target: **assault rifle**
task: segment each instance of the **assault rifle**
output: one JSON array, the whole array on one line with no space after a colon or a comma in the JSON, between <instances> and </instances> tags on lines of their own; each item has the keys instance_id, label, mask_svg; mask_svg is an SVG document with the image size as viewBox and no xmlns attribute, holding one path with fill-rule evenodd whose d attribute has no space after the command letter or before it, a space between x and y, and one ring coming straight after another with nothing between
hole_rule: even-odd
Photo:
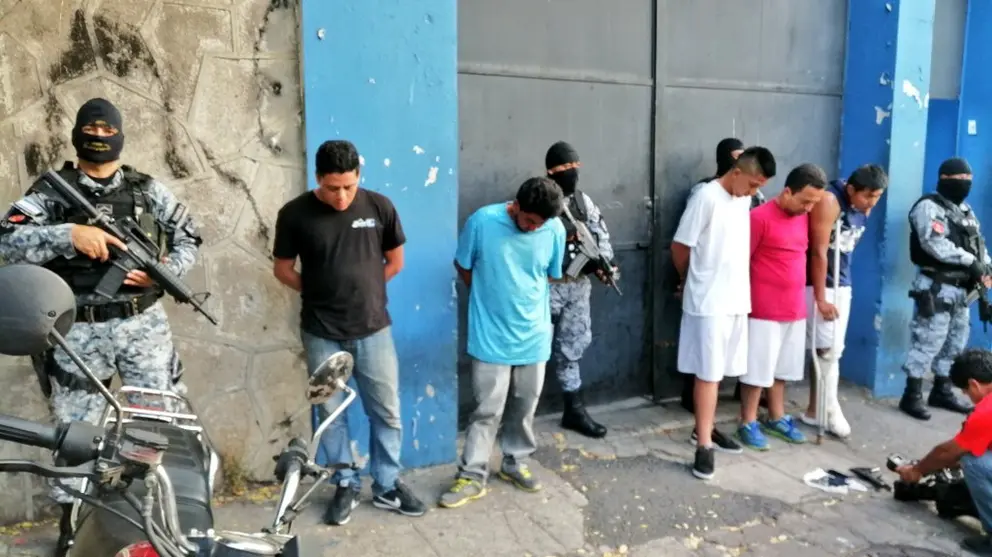
<instances>
[{"instance_id":1,"label":"assault rifle","mask_svg":"<svg viewBox=\"0 0 992 557\"><path fill-rule=\"evenodd\" d=\"M965 303L965 308L969 307L977 299L979 303L978 307L980 320L983 325L983 332L987 333L989 323L992 322L992 304L988 299L988 290L983 281L983 277L976 281L973 288L966 298ZM979 235L978 242L978 257L984 257L985 249L984 239Z\"/></svg>"},{"instance_id":2,"label":"assault rifle","mask_svg":"<svg viewBox=\"0 0 992 557\"><path fill-rule=\"evenodd\" d=\"M607 283L622 296L622 293L617 284L617 274L612 264L600 251L598 244L584 223L574 218L566 204L563 208L563 214L576 228L578 250L565 272L567 276L575 278L581 275L583 269L588 263L592 262L606 279Z\"/></svg>"},{"instance_id":3,"label":"assault rifle","mask_svg":"<svg viewBox=\"0 0 992 557\"><path fill-rule=\"evenodd\" d=\"M215 326L219 323L203 306L210 293L196 294L158 258L158 248L133 219L126 217L119 221L97 209L73 187L52 170L48 170L40 178L65 202L82 211L93 225L121 241L128 248L124 250L109 244L112 266L101 279L95 290L98 295L112 299L121 287L128 273L133 270L142 270L179 303L187 303L204 316Z\"/></svg>"}]
</instances>

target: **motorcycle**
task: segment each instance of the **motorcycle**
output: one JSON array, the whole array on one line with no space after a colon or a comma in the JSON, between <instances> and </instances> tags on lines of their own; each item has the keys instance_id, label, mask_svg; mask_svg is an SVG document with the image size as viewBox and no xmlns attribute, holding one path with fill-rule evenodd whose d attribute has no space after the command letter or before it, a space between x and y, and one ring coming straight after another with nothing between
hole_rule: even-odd
<instances>
[{"instance_id":1,"label":"motorcycle","mask_svg":"<svg viewBox=\"0 0 992 557\"><path fill-rule=\"evenodd\" d=\"M312 456L323 433L357 397L347 383L355 364L350 354L342 351L329 356L310 377L305 394L308 403L319 406L341 391L346 395L342 403L321 422L309 440L294 437L275 459L275 477L282 485L273 522L257 532L216 531L211 503L219 458L189 400L176 393L123 386L115 396L95 376L64 339L75 321L75 300L70 288L60 277L39 266L14 264L0 267L0 355L25 356L60 346L109 403L100 423L75 422L49 425L0 414L0 439L54 451L55 465L23 460L0 460L0 472L30 473L55 480L59 487L77 499L70 513L67 554L72 557L197 557L302 556L299 537L292 533L292 523L314 492L337 470L358 468L353 463L319 467ZM80 490L61 482L61 479L82 479ZM314 484L298 498L301 482L311 478Z\"/></svg>"},{"instance_id":2,"label":"motorcycle","mask_svg":"<svg viewBox=\"0 0 992 557\"><path fill-rule=\"evenodd\" d=\"M909 484L900 479L895 481L893 487L894 499L905 502L934 501L939 518L952 519L962 516L968 516L979 518L977 509L965 482L962 470L943 469L926 476L919 482L915 484ZM894 473L901 465L914 464L919 461L909 461L901 455L893 454L887 458L887 468Z\"/></svg>"}]
</instances>

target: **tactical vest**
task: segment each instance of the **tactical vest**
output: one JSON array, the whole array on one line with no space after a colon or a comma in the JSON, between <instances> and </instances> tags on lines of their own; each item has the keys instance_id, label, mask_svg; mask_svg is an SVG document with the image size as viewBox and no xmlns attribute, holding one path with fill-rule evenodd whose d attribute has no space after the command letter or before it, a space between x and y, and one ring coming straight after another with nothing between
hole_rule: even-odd
<instances>
[{"instance_id":1,"label":"tactical vest","mask_svg":"<svg viewBox=\"0 0 992 557\"><path fill-rule=\"evenodd\" d=\"M566 248L563 260L563 273L567 270L575 256L579 251L579 245L577 234L577 229L568 218L563 215L561 219L566 232ZM576 221L584 223L588 226L588 209L585 202L585 197L578 189L572 195L568 197L568 209ZM594 273L597 268L595 262L591 262L583 268L583 274L589 274Z\"/></svg>"},{"instance_id":2,"label":"tactical vest","mask_svg":"<svg viewBox=\"0 0 992 557\"><path fill-rule=\"evenodd\" d=\"M58 174L68 183L74 186L93 206L117 220L127 217L132 218L159 249L159 257L167 255L167 234L152 213L148 189L152 178L125 165L121 167L123 176L119 187L109 193L95 192L85 185L80 184L78 171L71 162L66 162ZM102 277L112 266L112 259L103 262L79 254L71 259L57 257L43 266L64 278L76 295L92 293ZM55 201L51 206L53 223L91 224L88 217L74 207ZM123 285L119 291L121 297L138 297L148 294L160 296L164 293L159 286L143 288Z\"/></svg>"},{"instance_id":3,"label":"tactical vest","mask_svg":"<svg viewBox=\"0 0 992 557\"><path fill-rule=\"evenodd\" d=\"M947 238L956 246L963 249L980 260L983 256L981 248L981 239L978 220L970 208L963 210L936 192L922 196L911 208L910 213L921 201L929 199L944 209L948 223L946 233ZM945 273L962 270L962 266L943 262L931 255L922 247L918 233L910 223L910 251L911 261L916 265L922 268L930 268L939 273Z\"/></svg>"}]
</instances>

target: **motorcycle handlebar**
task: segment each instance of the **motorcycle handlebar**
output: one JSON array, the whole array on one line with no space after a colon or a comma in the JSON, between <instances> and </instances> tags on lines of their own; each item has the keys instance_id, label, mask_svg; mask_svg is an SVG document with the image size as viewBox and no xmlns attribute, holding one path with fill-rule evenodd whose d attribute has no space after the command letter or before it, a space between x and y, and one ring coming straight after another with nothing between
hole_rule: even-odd
<instances>
[{"instance_id":1,"label":"motorcycle handlebar","mask_svg":"<svg viewBox=\"0 0 992 557\"><path fill-rule=\"evenodd\" d=\"M100 445L105 437L104 428L85 422L72 422L65 424L49 425L3 414L0 414L0 439L26 445L44 448L51 451L57 451L62 459L70 466L90 461L97 457Z\"/></svg>"},{"instance_id":2,"label":"motorcycle handlebar","mask_svg":"<svg viewBox=\"0 0 992 557\"><path fill-rule=\"evenodd\" d=\"M53 451L57 450L59 444L65 428L61 426L52 426L7 415L0 414L0 439L26 445L43 448Z\"/></svg>"}]
</instances>

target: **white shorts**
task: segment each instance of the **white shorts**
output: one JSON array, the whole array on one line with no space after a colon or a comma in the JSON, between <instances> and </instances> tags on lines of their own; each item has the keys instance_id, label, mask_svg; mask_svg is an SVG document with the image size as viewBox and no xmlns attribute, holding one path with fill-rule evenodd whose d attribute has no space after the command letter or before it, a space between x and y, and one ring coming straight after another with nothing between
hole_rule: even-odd
<instances>
[{"instance_id":1,"label":"white shorts","mask_svg":"<svg viewBox=\"0 0 992 557\"><path fill-rule=\"evenodd\" d=\"M710 382L719 382L725 377L738 377L745 374L747 370L748 329L746 315L709 316L698 316L683 314L679 339L678 358L678 368L680 372L693 375L702 380Z\"/></svg>"},{"instance_id":2,"label":"white shorts","mask_svg":"<svg viewBox=\"0 0 992 557\"><path fill-rule=\"evenodd\" d=\"M850 286L843 286L836 289L836 298L833 288L826 288L825 293L826 301L835 305L838 311L838 317L832 321L824 321L822 316L816 308L812 286L806 288L807 316L806 349L812 348L815 335L817 349L834 349L833 359L840 359L845 347L845 339L850 313L852 290ZM813 322L815 315L815 332Z\"/></svg>"},{"instance_id":3,"label":"white shorts","mask_svg":"<svg viewBox=\"0 0 992 557\"><path fill-rule=\"evenodd\" d=\"M775 380L790 381L802 380L804 374L806 319L789 322L780 322L749 318L748 323L748 371L740 380L743 384L765 388L772 386Z\"/></svg>"}]
</instances>

